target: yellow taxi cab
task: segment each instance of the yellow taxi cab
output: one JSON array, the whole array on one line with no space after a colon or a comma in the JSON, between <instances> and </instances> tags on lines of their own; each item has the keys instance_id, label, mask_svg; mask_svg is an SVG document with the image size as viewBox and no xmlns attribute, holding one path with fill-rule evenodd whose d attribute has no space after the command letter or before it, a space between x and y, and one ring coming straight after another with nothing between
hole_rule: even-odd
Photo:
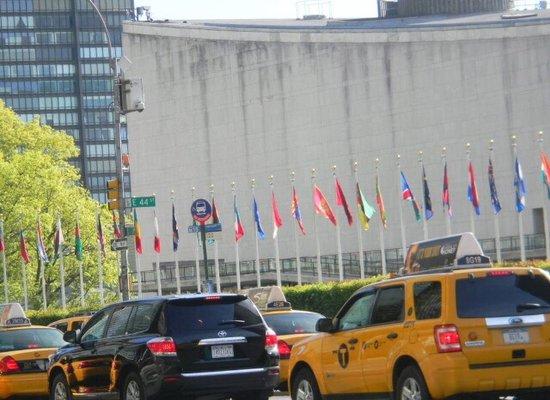
<instances>
[{"instance_id":1,"label":"yellow taxi cab","mask_svg":"<svg viewBox=\"0 0 550 400\"><path fill-rule=\"evenodd\" d=\"M44 396L48 394L47 368L49 356L55 352L58 348L66 344L63 340L61 332L53 328L40 326L32 326L25 315L19 303L0 304L0 400L6 399L17 396Z\"/></svg>"},{"instance_id":2,"label":"yellow taxi cab","mask_svg":"<svg viewBox=\"0 0 550 400\"><path fill-rule=\"evenodd\" d=\"M58 320L49 324L48 323L48 327L52 327L57 329L64 333L67 332L75 331L78 329L82 329L83 325L92 317L88 315L78 315L80 316L75 316L63 319Z\"/></svg>"},{"instance_id":3,"label":"yellow taxi cab","mask_svg":"<svg viewBox=\"0 0 550 400\"><path fill-rule=\"evenodd\" d=\"M293 400L305 400L367 398L382 398L423 400L453 398L474 395L483 398L524 394L536 399L550 399L550 278L538 268L493 268L473 235L469 233L412 244L407 256L403 275L364 287L353 294L333 319L320 319L316 326L321 333L296 344L291 353L289 386Z\"/></svg>"}]
</instances>

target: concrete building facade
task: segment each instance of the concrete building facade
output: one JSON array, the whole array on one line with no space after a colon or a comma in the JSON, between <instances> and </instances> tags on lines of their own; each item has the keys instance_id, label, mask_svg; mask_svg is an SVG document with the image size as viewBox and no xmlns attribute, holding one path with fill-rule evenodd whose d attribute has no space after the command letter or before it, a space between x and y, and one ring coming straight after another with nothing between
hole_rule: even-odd
<instances>
[{"instance_id":1,"label":"concrete building facade","mask_svg":"<svg viewBox=\"0 0 550 400\"><path fill-rule=\"evenodd\" d=\"M389 219L384 240L390 267L396 269L401 257L400 205L403 211L407 243L423 239L422 223L416 222L409 203L402 202L396 154L419 203L423 200L418 152L422 151L435 216L428 223L429 238L445 235L446 229L441 200L443 173L441 151L446 146L453 216L452 232L470 231L470 205L467 200L467 142L471 143L471 158L476 171L482 214L475 218L475 231L489 254L494 255L494 227L487 173L489 139L493 139L496 182L502 207L499 219L505 258L518 257L518 217L514 204L514 161L511 135L517 135L517 149L528 189L527 208L522 214L529 256L540 256L544 246L542 206L548 201L540 180L538 133L550 126L550 14L544 11L533 17L508 20L495 13L447 18L431 17L376 21L249 21L124 23L123 49L132 62L130 74L143 78L148 108L145 112L128 116L133 191L134 195L156 194L163 249L160 259L165 285L172 285L174 260L171 229L171 193L174 189L181 242L176 256L188 286L193 285L196 239L187 233L192 195L207 198L212 184L224 229L219 242L219 254L225 268L234 268L235 253L232 181L236 184L237 203L247 233L239 243L240 260L255 260L254 223L251 208L251 179L255 178L255 192L267 237L258 246L264 270L272 272L273 253L270 176L274 175L274 189L284 221L279 233L280 256L288 261L288 281L293 281L295 248L293 220L290 213L291 191L290 173L294 170L307 236L297 235L305 268L313 275L317 247L313 233L312 168L316 168L316 182L328 198L340 222L346 276L358 276L358 238L355 226L348 227L342 208L335 205L333 164L356 220L354 162L358 163L358 180L369 203L375 207L375 159L379 158L380 186ZM326 274L334 274L337 232L327 220L317 217L317 230ZM362 234L368 273L380 271L379 214L375 214L370 229ZM142 269L152 270L154 263L152 210L139 210L145 250L141 260ZM154 275L145 272L144 280L149 283Z\"/></svg>"}]
</instances>

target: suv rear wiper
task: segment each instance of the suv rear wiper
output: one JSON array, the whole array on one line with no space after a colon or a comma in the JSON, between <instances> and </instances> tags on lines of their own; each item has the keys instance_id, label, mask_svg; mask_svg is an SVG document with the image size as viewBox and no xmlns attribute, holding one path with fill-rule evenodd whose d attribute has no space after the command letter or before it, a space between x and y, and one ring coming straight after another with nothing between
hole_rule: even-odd
<instances>
[{"instance_id":1,"label":"suv rear wiper","mask_svg":"<svg viewBox=\"0 0 550 400\"><path fill-rule=\"evenodd\" d=\"M231 324L238 325L243 325L247 322L246 321L238 319L233 319L231 320L224 320L218 323L218 325L227 325Z\"/></svg>"},{"instance_id":2,"label":"suv rear wiper","mask_svg":"<svg viewBox=\"0 0 550 400\"><path fill-rule=\"evenodd\" d=\"M535 309L550 308L550 306L548 305L542 305L539 303L521 303L523 304L518 304L517 307L516 306L518 312L521 311Z\"/></svg>"}]
</instances>

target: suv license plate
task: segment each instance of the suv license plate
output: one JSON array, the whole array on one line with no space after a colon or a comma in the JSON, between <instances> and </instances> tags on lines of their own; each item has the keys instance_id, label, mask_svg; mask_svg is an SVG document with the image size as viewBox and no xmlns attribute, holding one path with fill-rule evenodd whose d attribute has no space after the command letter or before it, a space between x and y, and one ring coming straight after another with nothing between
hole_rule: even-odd
<instances>
[{"instance_id":1,"label":"suv license plate","mask_svg":"<svg viewBox=\"0 0 550 400\"><path fill-rule=\"evenodd\" d=\"M212 346L211 349L212 358L230 358L234 357L234 350L233 345L221 345L217 346Z\"/></svg>"},{"instance_id":2,"label":"suv license plate","mask_svg":"<svg viewBox=\"0 0 550 400\"><path fill-rule=\"evenodd\" d=\"M529 332L527 328L521 328L517 329L503 330L503 339L505 344L522 344L529 343L530 339Z\"/></svg>"}]
</instances>

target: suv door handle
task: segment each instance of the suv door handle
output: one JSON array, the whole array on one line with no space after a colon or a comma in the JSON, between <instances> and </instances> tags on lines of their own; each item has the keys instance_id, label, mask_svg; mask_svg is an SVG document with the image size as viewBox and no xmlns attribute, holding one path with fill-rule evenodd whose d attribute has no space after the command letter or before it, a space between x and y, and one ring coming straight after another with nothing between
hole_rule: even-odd
<instances>
[{"instance_id":1,"label":"suv door handle","mask_svg":"<svg viewBox=\"0 0 550 400\"><path fill-rule=\"evenodd\" d=\"M388 340L389 339L393 339L392 340L397 338L398 336L398 334L394 332L393 332L387 335Z\"/></svg>"},{"instance_id":2,"label":"suv door handle","mask_svg":"<svg viewBox=\"0 0 550 400\"><path fill-rule=\"evenodd\" d=\"M349 340L348 343L348 344L353 345L358 343L358 339L357 338L353 338Z\"/></svg>"}]
</instances>

